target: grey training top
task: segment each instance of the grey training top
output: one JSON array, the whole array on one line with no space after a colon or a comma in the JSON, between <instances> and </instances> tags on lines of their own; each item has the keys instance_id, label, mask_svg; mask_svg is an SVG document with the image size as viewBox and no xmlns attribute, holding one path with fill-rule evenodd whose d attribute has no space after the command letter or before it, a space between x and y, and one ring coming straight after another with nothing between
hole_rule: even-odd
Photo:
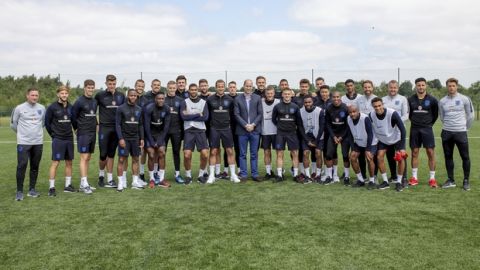
<instances>
[{"instance_id":1,"label":"grey training top","mask_svg":"<svg viewBox=\"0 0 480 270\"><path fill-rule=\"evenodd\" d=\"M17 144L24 145L39 145L43 144L43 131L45 115L46 110L44 106L37 103L33 105L27 102L24 102L16 107L12 113L10 127L16 132L17 136Z\"/></svg>"},{"instance_id":2,"label":"grey training top","mask_svg":"<svg viewBox=\"0 0 480 270\"><path fill-rule=\"evenodd\" d=\"M470 98L464 95L458 93L453 96L448 95L442 98L439 103L439 110L440 118L443 124L443 130L456 132L460 132L467 131L471 126L474 118L473 107Z\"/></svg>"}]
</instances>

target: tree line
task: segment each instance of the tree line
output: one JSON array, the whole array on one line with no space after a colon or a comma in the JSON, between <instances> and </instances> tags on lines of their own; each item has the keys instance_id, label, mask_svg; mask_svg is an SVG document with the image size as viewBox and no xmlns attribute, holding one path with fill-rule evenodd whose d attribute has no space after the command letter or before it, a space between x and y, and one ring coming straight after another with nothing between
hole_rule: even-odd
<instances>
[{"instance_id":1,"label":"tree line","mask_svg":"<svg viewBox=\"0 0 480 270\"><path fill-rule=\"evenodd\" d=\"M63 84L58 77L46 76L42 77L38 77L34 75L25 75L21 77L8 76L0 77L0 91L1 95L0 104L0 112L9 112L17 105L25 101L25 94L27 89L33 86L37 87L40 91L40 103L46 105L56 100L56 89ZM464 94L470 97L476 108L480 105L480 81L476 81L468 87L459 85L458 89L460 93ZM439 99L447 94L447 90L440 80L436 79L427 82L429 93ZM414 93L414 85L408 80L399 83L399 93L408 97ZM70 100L73 101L79 96L83 94L83 88L81 85L73 86L68 82L65 84L71 89L70 94ZM388 92L388 87L387 82L383 82L375 86L374 94L378 96L385 96ZM336 90L345 94L344 82L338 82L334 85L330 85L331 92ZM355 86L357 92L362 93L362 81L356 81ZM119 91L125 91L130 87L120 86ZM210 87L209 91L215 91L214 87ZM313 84L310 91L315 91ZM293 84L290 86L297 90ZM99 88L97 91L103 90L103 88ZM166 90L163 86L162 91Z\"/></svg>"}]
</instances>

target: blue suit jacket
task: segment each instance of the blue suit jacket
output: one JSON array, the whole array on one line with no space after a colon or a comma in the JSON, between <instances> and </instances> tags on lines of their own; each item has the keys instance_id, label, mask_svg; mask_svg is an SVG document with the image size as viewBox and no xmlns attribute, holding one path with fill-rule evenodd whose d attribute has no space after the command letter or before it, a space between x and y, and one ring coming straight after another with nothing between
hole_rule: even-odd
<instances>
[{"instance_id":1,"label":"blue suit jacket","mask_svg":"<svg viewBox=\"0 0 480 270\"><path fill-rule=\"evenodd\" d=\"M235 134L240 135L245 135L249 133L245 130L245 125L248 124L248 113L250 116L250 124L255 124L255 128L252 132L252 134L261 134L262 128L262 123L263 113L262 102L261 97L252 93L250 102L249 111L247 110L247 106L246 99L244 94L239 95L235 100L234 113L237 122Z\"/></svg>"}]
</instances>

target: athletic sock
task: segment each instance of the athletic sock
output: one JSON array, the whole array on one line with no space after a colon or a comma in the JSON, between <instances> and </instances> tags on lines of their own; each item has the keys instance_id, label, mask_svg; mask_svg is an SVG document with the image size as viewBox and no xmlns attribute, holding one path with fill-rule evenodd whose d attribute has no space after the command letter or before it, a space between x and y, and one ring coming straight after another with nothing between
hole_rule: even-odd
<instances>
[{"instance_id":1,"label":"athletic sock","mask_svg":"<svg viewBox=\"0 0 480 270\"><path fill-rule=\"evenodd\" d=\"M397 173L397 183L402 183L402 180L403 176L402 175L398 175Z\"/></svg>"},{"instance_id":2,"label":"athletic sock","mask_svg":"<svg viewBox=\"0 0 480 270\"><path fill-rule=\"evenodd\" d=\"M310 178L311 177L310 172L310 167L306 167L308 168L305 168L305 175Z\"/></svg>"},{"instance_id":3,"label":"athletic sock","mask_svg":"<svg viewBox=\"0 0 480 270\"><path fill-rule=\"evenodd\" d=\"M216 165L210 165L209 168L209 173L211 177L215 175L215 169ZM204 175L202 174L200 175L198 176L200 176Z\"/></svg>"},{"instance_id":4,"label":"athletic sock","mask_svg":"<svg viewBox=\"0 0 480 270\"><path fill-rule=\"evenodd\" d=\"M204 173L205 175L205 170L201 169L199 169L199 177L203 177Z\"/></svg>"},{"instance_id":5,"label":"athletic sock","mask_svg":"<svg viewBox=\"0 0 480 270\"><path fill-rule=\"evenodd\" d=\"M234 164L230 165L229 166L230 172L230 176L234 176L235 175L235 171L236 165Z\"/></svg>"},{"instance_id":6,"label":"athletic sock","mask_svg":"<svg viewBox=\"0 0 480 270\"><path fill-rule=\"evenodd\" d=\"M55 179L49 179L50 188L54 188L55 186Z\"/></svg>"},{"instance_id":7,"label":"athletic sock","mask_svg":"<svg viewBox=\"0 0 480 270\"><path fill-rule=\"evenodd\" d=\"M388 182L388 178L386 173L383 173L381 174L383 182Z\"/></svg>"},{"instance_id":8,"label":"athletic sock","mask_svg":"<svg viewBox=\"0 0 480 270\"><path fill-rule=\"evenodd\" d=\"M350 174L349 168L344 167L344 171L345 177L349 177L349 172Z\"/></svg>"},{"instance_id":9,"label":"athletic sock","mask_svg":"<svg viewBox=\"0 0 480 270\"><path fill-rule=\"evenodd\" d=\"M311 171L314 172L316 171L317 167L315 162L314 161L311 165Z\"/></svg>"},{"instance_id":10,"label":"athletic sock","mask_svg":"<svg viewBox=\"0 0 480 270\"><path fill-rule=\"evenodd\" d=\"M297 168L293 168L293 177L297 176L298 174L299 169Z\"/></svg>"},{"instance_id":11,"label":"athletic sock","mask_svg":"<svg viewBox=\"0 0 480 270\"><path fill-rule=\"evenodd\" d=\"M88 186L87 177L81 177L81 181L80 185L84 187L87 186Z\"/></svg>"},{"instance_id":12,"label":"athletic sock","mask_svg":"<svg viewBox=\"0 0 480 270\"><path fill-rule=\"evenodd\" d=\"M99 170L99 177L102 177L103 176L104 178L105 174L105 170Z\"/></svg>"},{"instance_id":13,"label":"athletic sock","mask_svg":"<svg viewBox=\"0 0 480 270\"><path fill-rule=\"evenodd\" d=\"M72 177L71 176L67 176L66 178L65 176L65 187L67 187L71 185L71 179Z\"/></svg>"},{"instance_id":14,"label":"athletic sock","mask_svg":"<svg viewBox=\"0 0 480 270\"><path fill-rule=\"evenodd\" d=\"M159 174L160 183L161 182L164 180L165 170L161 169L160 169L158 174Z\"/></svg>"},{"instance_id":15,"label":"athletic sock","mask_svg":"<svg viewBox=\"0 0 480 270\"><path fill-rule=\"evenodd\" d=\"M418 176L417 178L418 168L412 168L412 177L416 178L417 180Z\"/></svg>"},{"instance_id":16,"label":"athletic sock","mask_svg":"<svg viewBox=\"0 0 480 270\"><path fill-rule=\"evenodd\" d=\"M356 174L357 178L358 181L363 182L364 182L364 181L363 177L361 173L357 173L359 174Z\"/></svg>"},{"instance_id":17,"label":"athletic sock","mask_svg":"<svg viewBox=\"0 0 480 270\"><path fill-rule=\"evenodd\" d=\"M224 173L228 174L229 170L229 168L228 167L224 167ZM230 166L230 165L229 164L229 166Z\"/></svg>"},{"instance_id":18,"label":"athletic sock","mask_svg":"<svg viewBox=\"0 0 480 270\"><path fill-rule=\"evenodd\" d=\"M327 167L326 169L326 173L327 177L332 177L332 173L333 169L332 167Z\"/></svg>"},{"instance_id":19,"label":"athletic sock","mask_svg":"<svg viewBox=\"0 0 480 270\"><path fill-rule=\"evenodd\" d=\"M322 173L321 168L317 168L316 171L316 176L319 176L317 177L321 176L321 171Z\"/></svg>"},{"instance_id":20,"label":"athletic sock","mask_svg":"<svg viewBox=\"0 0 480 270\"><path fill-rule=\"evenodd\" d=\"M267 174L271 174L271 164L267 164L269 165L265 165L266 172Z\"/></svg>"},{"instance_id":21,"label":"athletic sock","mask_svg":"<svg viewBox=\"0 0 480 270\"><path fill-rule=\"evenodd\" d=\"M430 179L435 179L435 171L430 171Z\"/></svg>"},{"instance_id":22,"label":"athletic sock","mask_svg":"<svg viewBox=\"0 0 480 270\"><path fill-rule=\"evenodd\" d=\"M127 180L127 171L123 171L122 177L123 177L125 183Z\"/></svg>"},{"instance_id":23,"label":"athletic sock","mask_svg":"<svg viewBox=\"0 0 480 270\"><path fill-rule=\"evenodd\" d=\"M282 176L283 170L283 168L277 168L277 174L278 176Z\"/></svg>"},{"instance_id":24,"label":"athletic sock","mask_svg":"<svg viewBox=\"0 0 480 270\"><path fill-rule=\"evenodd\" d=\"M220 174L221 170L221 165L219 164L215 164L215 175L216 175Z\"/></svg>"},{"instance_id":25,"label":"athletic sock","mask_svg":"<svg viewBox=\"0 0 480 270\"><path fill-rule=\"evenodd\" d=\"M175 177L181 176L180 175L180 171L175 171Z\"/></svg>"},{"instance_id":26,"label":"athletic sock","mask_svg":"<svg viewBox=\"0 0 480 270\"><path fill-rule=\"evenodd\" d=\"M338 176L338 169L337 171L338 167L337 165L333 165L333 176Z\"/></svg>"},{"instance_id":27,"label":"athletic sock","mask_svg":"<svg viewBox=\"0 0 480 270\"><path fill-rule=\"evenodd\" d=\"M154 163L154 172L158 172L158 163Z\"/></svg>"},{"instance_id":28,"label":"athletic sock","mask_svg":"<svg viewBox=\"0 0 480 270\"><path fill-rule=\"evenodd\" d=\"M304 173L305 171L305 169L303 163L299 163L299 168L298 168L300 172L300 173Z\"/></svg>"},{"instance_id":29,"label":"athletic sock","mask_svg":"<svg viewBox=\"0 0 480 270\"><path fill-rule=\"evenodd\" d=\"M107 173L107 181L109 182L113 180L113 174L111 173Z\"/></svg>"},{"instance_id":30,"label":"athletic sock","mask_svg":"<svg viewBox=\"0 0 480 270\"><path fill-rule=\"evenodd\" d=\"M154 171L149 171L149 176L150 180L154 179Z\"/></svg>"},{"instance_id":31,"label":"athletic sock","mask_svg":"<svg viewBox=\"0 0 480 270\"><path fill-rule=\"evenodd\" d=\"M370 182L375 183L375 177L370 177Z\"/></svg>"},{"instance_id":32,"label":"athletic sock","mask_svg":"<svg viewBox=\"0 0 480 270\"><path fill-rule=\"evenodd\" d=\"M187 170L185 171L186 177L190 177L191 178L192 177L191 170Z\"/></svg>"},{"instance_id":33,"label":"athletic sock","mask_svg":"<svg viewBox=\"0 0 480 270\"><path fill-rule=\"evenodd\" d=\"M145 171L144 170L144 166L145 168L144 164L141 164L140 162L139 168L140 174L144 175Z\"/></svg>"},{"instance_id":34,"label":"athletic sock","mask_svg":"<svg viewBox=\"0 0 480 270\"><path fill-rule=\"evenodd\" d=\"M138 183L138 179L139 179L138 175L133 175L132 178L132 184L135 183L135 184Z\"/></svg>"}]
</instances>

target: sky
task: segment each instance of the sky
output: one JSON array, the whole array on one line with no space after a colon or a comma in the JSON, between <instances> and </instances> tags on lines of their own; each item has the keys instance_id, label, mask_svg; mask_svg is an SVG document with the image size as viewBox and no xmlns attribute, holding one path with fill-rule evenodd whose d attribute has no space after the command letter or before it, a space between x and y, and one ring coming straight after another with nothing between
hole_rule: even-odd
<instances>
[{"instance_id":1,"label":"sky","mask_svg":"<svg viewBox=\"0 0 480 270\"><path fill-rule=\"evenodd\" d=\"M106 74L115 74L123 85L132 86L135 80L141 77L147 81L157 78L165 85L179 74L185 74L191 83L206 77L212 85L216 79L237 80L253 79L258 75L266 75L268 84L277 84L282 77L288 79L291 86L298 86L299 79L323 76L329 85L350 78L356 80L369 79L377 83L398 78L398 67L401 81L424 77L428 80L438 78L443 82L450 77L458 78L461 84L467 86L480 79L480 2L473 0L404 0L400 1L348 0L322 1L318 0L264 1L181 0L175 1L118 1L92 0L64 1L2 0L0 4L0 76L34 74L39 76L60 74L62 81L69 81L75 85L91 78L103 86Z\"/></svg>"}]
</instances>

